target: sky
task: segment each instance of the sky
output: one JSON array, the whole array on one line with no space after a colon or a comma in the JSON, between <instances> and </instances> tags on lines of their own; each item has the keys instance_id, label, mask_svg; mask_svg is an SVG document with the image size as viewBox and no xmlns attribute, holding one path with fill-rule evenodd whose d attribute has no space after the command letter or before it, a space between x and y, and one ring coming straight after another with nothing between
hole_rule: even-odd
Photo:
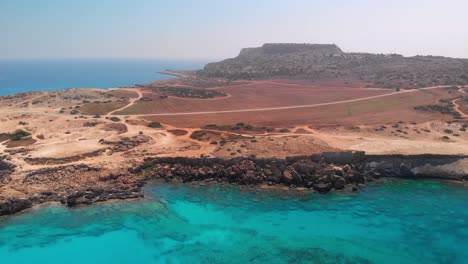
<instances>
[{"instance_id":1,"label":"sky","mask_svg":"<svg viewBox=\"0 0 468 264\"><path fill-rule=\"evenodd\" d=\"M218 59L237 56L241 48L260 46L264 43L334 43L348 52L397 53L408 56L419 55L435 55L468 58L468 0L252 0L52 0L0 0L0 59L23 58L151 58L174 59Z\"/></svg>"}]
</instances>

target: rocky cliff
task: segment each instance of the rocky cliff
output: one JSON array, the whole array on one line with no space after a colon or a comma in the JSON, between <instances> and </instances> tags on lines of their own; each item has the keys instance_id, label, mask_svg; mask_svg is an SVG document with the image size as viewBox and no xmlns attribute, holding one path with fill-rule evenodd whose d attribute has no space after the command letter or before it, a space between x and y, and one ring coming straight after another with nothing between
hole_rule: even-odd
<instances>
[{"instance_id":1,"label":"rocky cliff","mask_svg":"<svg viewBox=\"0 0 468 264\"><path fill-rule=\"evenodd\" d=\"M197 73L202 77L220 77L230 79L257 79L280 78L295 78L315 80L331 80L335 79L367 82L374 87L399 88L414 88L441 85L463 85L468 83L468 60L442 57L428 56L405 57L397 54L386 55L382 54L356 53L345 53L337 46L333 44L266 44L261 47L243 49L237 57L219 62L207 64L204 69Z\"/></svg>"},{"instance_id":2,"label":"rocky cliff","mask_svg":"<svg viewBox=\"0 0 468 264\"><path fill-rule=\"evenodd\" d=\"M432 155L423 155L407 156L401 155L369 156L362 152L331 152L308 156L291 157L284 159L263 159L248 157L242 157L230 159L173 157L146 159L143 164L123 170L111 171L81 164L40 169L29 173L21 180L9 178L15 167L7 162L0 161L0 194L0 216L13 214L44 202L59 202L70 207L114 199L130 199L143 197L142 186L152 179L160 179L170 182L203 182L224 183L253 186L268 185L279 187L304 188L323 193L335 190L356 191L367 183L380 178L395 177L415 179L420 178L436 178L463 181L468 179L468 156Z\"/></svg>"}]
</instances>

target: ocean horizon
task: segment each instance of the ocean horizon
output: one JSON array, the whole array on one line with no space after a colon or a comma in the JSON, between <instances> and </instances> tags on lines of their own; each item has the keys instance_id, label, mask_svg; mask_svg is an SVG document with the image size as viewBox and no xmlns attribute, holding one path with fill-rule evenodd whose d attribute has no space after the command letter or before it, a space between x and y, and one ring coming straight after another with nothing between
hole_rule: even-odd
<instances>
[{"instance_id":1,"label":"ocean horizon","mask_svg":"<svg viewBox=\"0 0 468 264\"><path fill-rule=\"evenodd\" d=\"M202 68L209 60L176 60L154 59L99 59L87 58L85 59L0 59L0 96L9 95L22 92L57 90L69 88L108 88L132 86L157 80L175 78L172 76L161 74L158 72L169 69L193 70Z\"/></svg>"}]
</instances>

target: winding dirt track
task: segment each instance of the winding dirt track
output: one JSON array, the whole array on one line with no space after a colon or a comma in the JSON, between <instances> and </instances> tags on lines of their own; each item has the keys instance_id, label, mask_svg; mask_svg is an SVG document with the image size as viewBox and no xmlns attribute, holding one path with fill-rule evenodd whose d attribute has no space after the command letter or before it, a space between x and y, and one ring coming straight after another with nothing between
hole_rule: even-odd
<instances>
[{"instance_id":1,"label":"winding dirt track","mask_svg":"<svg viewBox=\"0 0 468 264\"><path fill-rule=\"evenodd\" d=\"M133 105L134 105L134 103L142 98L143 96L142 92L138 89L119 89L121 90L125 90L137 93L138 95L138 97L136 98L131 98L129 104L126 105L118 109L112 111L106 114L108 117L108 115L112 115L117 112L120 111L121 111Z\"/></svg>"},{"instance_id":2,"label":"winding dirt track","mask_svg":"<svg viewBox=\"0 0 468 264\"><path fill-rule=\"evenodd\" d=\"M456 99L452 101L452 102L454 106L454 110L460 114L463 118L467 118L468 117L467 113L466 115L462 110L461 112L460 105L456 102L462 99Z\"/></svg>"},{"instance_id":3,"label":"winding dirt track","mask_svg":"<svg viewBox=\"0 0 468 264\"><path fill-rule=\"evenodd\" d=\"M332 105L363 101L372 99L385 97L392 96L398 94L417 92L417 91L424 90L437 89L451 87L449 86L435 86L433 87L429 87L417 89L406 90L385 94L373 96L354 99L331 102L325 103L302 105L275 107L262 108L242 109L226 110L212 111L190 112L162 113L142 114L138 114L120 115L123 116L147 117L152 116L178 116L189 115L212 114L232 113L253 112L269 111L280 110L297 109L304 108L309 108ZM13 111L9 112L5 111L1 111L0 115L5 114L16 114L20 113L35 114L40 114L52 116L63 116L68 114L49 113L38 111ZM130 101L130 103L120 109L114 110L108 113L107 116L112 115L116 112L124 109L132 105L143 96L141 92L137 89L132 89L130 90L138 93L139 97Z\"/></svg>"},{"instance_id":4,"label":"winding dirt track","mask_svg":"<svg viewBox=\"0 0 468 264\"><path fill-rule=\"evenodd\" d=\"M452 102L454 106L454 110L458 112L462 117L463 118L468 118L468 115L463 112L460 108L460 105L456 102L462 99L460 98L457 99L454 99ZM464 95L466 94L463 88L460 88L459 91L461 93Z\"/></svg>"},{"instance_id":5,"label":"winding dirt track","mask_svg":"<svg viewBox=\"0 0 468 264\"><path fill-rule=\"evenodd\" d=\"M443 88L450 87L448 86L436 86L434 87L429 87L417 89L407 90L380 95L354 99L326 103L312 104L305 105L287 106L280 107L258 108L248 109L226 110L211 111L191 112L167 113L142 114L124 115L127 116L138 116L142 117L149 116L171 116L190 115L209 114L232 113L253 112L264 111L283 110L304 108L308 108L324 106L340 104L353 102L357 102L371 99L385 97L394 95L398 94L414 92L424 90Z\"/></svg>"}]
</instances>

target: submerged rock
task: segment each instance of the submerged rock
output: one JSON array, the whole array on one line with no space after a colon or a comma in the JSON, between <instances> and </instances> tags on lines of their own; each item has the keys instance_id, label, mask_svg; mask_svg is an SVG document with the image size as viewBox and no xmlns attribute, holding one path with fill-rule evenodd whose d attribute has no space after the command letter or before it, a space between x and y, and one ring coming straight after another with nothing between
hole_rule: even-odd
<instances>
[{"instance_id":1,"label":"submerged rock","mask_svg":"<svg viewBox=\"0 0 468 264\"><path fill-rule=\"evenodd\" d=\"M333 187L332 183L328 182L329 183L322 183L314 184L313 186L314 190L315 190L321 193L325 193L329 192L332 188Z\"/></svg>"}]
</instances>

